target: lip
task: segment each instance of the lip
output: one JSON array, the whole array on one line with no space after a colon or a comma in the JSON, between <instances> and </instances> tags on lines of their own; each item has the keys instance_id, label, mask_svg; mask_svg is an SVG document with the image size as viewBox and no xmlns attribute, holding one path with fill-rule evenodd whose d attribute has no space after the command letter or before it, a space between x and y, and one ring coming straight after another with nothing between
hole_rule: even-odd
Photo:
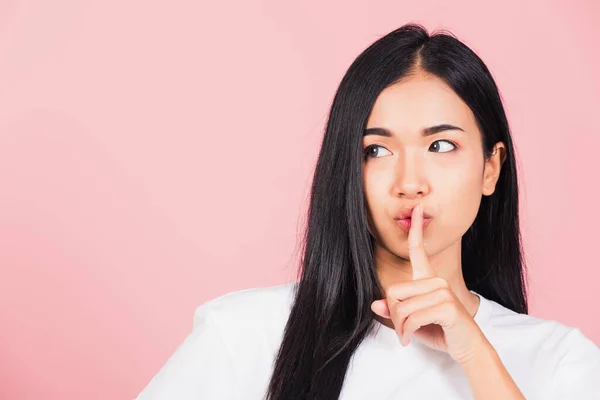
<instances>
[{"instance_id":1,"label":"lip","mask_svg":"<svg viewBox=\"0 0 600 400\"><path fill-rule=\"evenodd\" d=\"M405 218L403 219L396 219L395 221L400 228L404 231L408 233L410 231L411 223L411 218ZM424 229L428 226L432 219L433 218L424 218L423 221L423 229Z\"/></svg>"},{"instance_id":2,"label":"lip","mask_svg":"<svg viewBox=\"0 0 600 400\"><path fill-rule=\"evenodd\" d=\"M413 210L416 206L416 205L411 207L407 207L401 210L400 211L394 218L396 220L401 220L409 218L411 218ZM430 219L433 217L426 212L423 212L423 218L426 219Z\"/></svg>"}]
</instances>

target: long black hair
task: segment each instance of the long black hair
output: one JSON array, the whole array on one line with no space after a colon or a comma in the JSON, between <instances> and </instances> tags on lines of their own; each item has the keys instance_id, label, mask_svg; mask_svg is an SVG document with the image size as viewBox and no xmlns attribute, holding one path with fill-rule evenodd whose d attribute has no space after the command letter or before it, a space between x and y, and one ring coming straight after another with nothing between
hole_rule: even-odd
<instances>
[{"instance_id":1,"label":"long black hair","mask_svg":"<svg viewBox=\"0 0 600 400\"><path fill-rule=\"evenodd\" d=\"M367 227L367 211L362 182L362 139L367 119L380 92L401 79L420 70L443 79L471 109L482 134L483 156L489 158L495 143L501 141L506 145L506 155L494 193L483 198L475 220L461 240L463 274L467 288L518 313L528 313L525 269L519 225L517 169L509 127L498 89L489 70L478 56L452 34L442 30L429 35L423 25L411 23L398 28L378 40L361 53L351 65L341 81L331 106L313 179L301 260L293 305L286 326L266 395L267 400L330 400L339 398L350 359L360 343L375 327L371 303L381 297L382 290L374 264L372 242Z\"/></svg>"}]
</instances>

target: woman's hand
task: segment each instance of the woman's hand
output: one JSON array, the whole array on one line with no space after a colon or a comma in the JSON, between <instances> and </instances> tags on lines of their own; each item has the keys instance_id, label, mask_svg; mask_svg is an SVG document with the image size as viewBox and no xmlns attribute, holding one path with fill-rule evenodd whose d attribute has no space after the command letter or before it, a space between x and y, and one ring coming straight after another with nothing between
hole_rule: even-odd
<instances>
[{"instance_id":1,"label":"woman's hand","mask_svg":"<svg viewBox=\"0 0 600 400\"><path fill-rule=\"evenodd\" d=\"M413 209L409 238L409 255L413 270L413 281L405 282L390 286L386 291L386 299L374 301L371 307L374 312L384 318L391 318L396 332L403 345L408 345L412 336L430 348L446 352L461 365L473 360L480 352L489 351L490 344L476 322L456 296L445 279L438 277L429 262L423 246L423 235L422 204Z\"/></svg>"}]
</instances>

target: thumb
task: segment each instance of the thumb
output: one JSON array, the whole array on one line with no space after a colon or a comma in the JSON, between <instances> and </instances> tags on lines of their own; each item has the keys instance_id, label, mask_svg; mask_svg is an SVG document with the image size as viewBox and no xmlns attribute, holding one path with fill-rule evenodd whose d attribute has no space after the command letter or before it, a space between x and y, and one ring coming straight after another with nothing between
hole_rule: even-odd
<instances>
[{"instance_id":1,"label":"thumb","mask_svg":"<svg viewBox=\"0 0 600 400\"><path fill-rule=\"evenodd\" d=\"M371 306L372 311L378 315L385 318L390 318L389 308L388 307L387 300L383 299L384 300L377 300L372 303Z\"/></svg>"}]
</instances>

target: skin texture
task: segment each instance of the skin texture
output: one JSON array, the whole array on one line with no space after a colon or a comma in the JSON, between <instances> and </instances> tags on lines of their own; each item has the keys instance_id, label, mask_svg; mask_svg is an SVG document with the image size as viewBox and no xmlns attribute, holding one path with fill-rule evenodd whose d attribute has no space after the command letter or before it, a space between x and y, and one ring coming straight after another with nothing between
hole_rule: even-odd
<instances>
[{"instance_id":1,"label":"skin texture","mask_svg":"<svg viewBox=\"0 0 600 400\"><path fill-rule=\"evenodd\" d=\"M475 219L482 195L491 195L494 191L504 157L504 143L497 143L490 159L484 160L481 138L474 116L466 104L439 78L419 73L384 90L376 100L366 128L387 128L391 133L390 137L368 135L363 138L363 151L367 150L363 165L363 180L369 215L369 231L373 237L376 269L384 291L382 300L374 301L371 308L381 323L395 330L402 345L408 345L413 337L432 349L447 353L463 367L475 399L525 399L501 361L498 355L473 318L479 306L479 297L469 292L462 277L461 256L461 238ZM402 231L393 218L404 207L413 208L409 233ZM444 131L425 137L421 133L422 128L448 123L463 129ZM429 225L424 229L423 211L432 216ZM381 147L369 150L375 144Z\"/></svg>"},{"instance_id":2,"label":"skin texture","mask_svg":"<svg viewBox=\"0 0 600 400\"><path fill-rule=\"evenodd\" d=\"M400 229L393 218L403 208L423 203L425 212L433 217L423 233L424 246L430 262L437 274L446 280L472 316L479 306L479 298L467 290L462 274L461 259L461 238L476 218L482 195L492 195L500 172L505 146L501 141L496 144L496 153L488 160L484 160L481 137L475 118L470 109L444 81L435 76L418 72L412 76L385 89L377 98L367 122L366 128L382 127L391 131L392 137L368 135L363 138L363 151L373 144L378 146L369 150L367 158L363 160L363 183L369 218L369 230L374 239L375 263L382 286L386 288L395 283L411 280L413 273L408 250L408 234ZM448 130L426 137L421 134L421 129L440 124L451 124L465 130ZM379 320L391 328L390 321Z\"/></svg>"}]
</instances>

